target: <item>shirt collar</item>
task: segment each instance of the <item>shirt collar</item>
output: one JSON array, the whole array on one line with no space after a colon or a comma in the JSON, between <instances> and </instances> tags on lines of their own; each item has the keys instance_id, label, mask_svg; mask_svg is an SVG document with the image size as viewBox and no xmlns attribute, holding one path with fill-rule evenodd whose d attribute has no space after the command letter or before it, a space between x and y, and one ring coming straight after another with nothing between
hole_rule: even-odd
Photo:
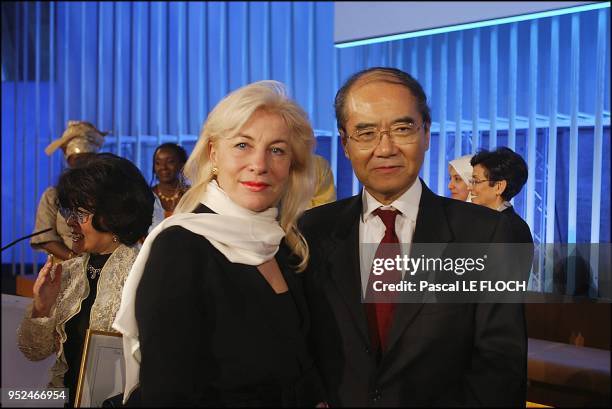
<instances>
[{"instance_id":1,"label":"shirt collar","mask_svg":"<svg viewBox=\"0 0 612 409\"><path fill-rule=\"evenodd\" d=\"M362 217L362 221L366 221L375 216L373 212L377 209L382 207L385 210L393 208L401 212L405 216L415 223L418 213L420 200L422 192L422 185L419 178L417 178L410 188L389 205L383 205L377 200L364 188L362 192L362 202L363 206Z\"/></svg>"},{"instance_id":2,"label":"shirt collar","mask_svg":"<svg viewBox=\"0 0 612 409\"><path fill-rule=\"evenodd\" d=\"M510 202L506 201L504 201L498 208L497 210L500 212L503 211L512 206Z\"/></svg>"}]
</instances>

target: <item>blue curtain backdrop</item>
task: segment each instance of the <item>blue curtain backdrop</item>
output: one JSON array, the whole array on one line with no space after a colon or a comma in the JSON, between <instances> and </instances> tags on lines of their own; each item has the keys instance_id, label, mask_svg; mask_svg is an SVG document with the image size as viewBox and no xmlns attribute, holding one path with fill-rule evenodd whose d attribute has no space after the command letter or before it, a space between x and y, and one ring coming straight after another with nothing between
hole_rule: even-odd
<instances>
[{"instance_id":1,"label":"blue curtain backdrop","mask_svg":"<svg viewBox=\"0 0 612 409\"><path fill-rule=\"evenodd\" d=\"M316 151L328 158L333 125L333 7L333 3L295 2L154 2L25 2L2 4L3 34L2 130L3 166L2 213L2 244L32 232L37 202L45 188L55 182L65 163L59 152L49 159L43 152L46 145L61 134L70 118L92 121L99 129L112 131L103 149L134 160L148 180L152 174L152 154L155 147L165 141L179 142L190 152L208 113L223 96L242 85L262 79L276 79L286 84L291 94L307 112L315 128L319 143ZM27 241L2 254L3 263L16 261L20 267L36 258L40 263L42 254L31 251Z\"/></svg>"},{"instance_id":2,"label":"blue curtain backdrop","mask_svg":"<svg viewBox=\"0 0 612 409\"><path fill-rule=\"evenodd\" d=\"M86 119L111 132L104 149L134 160L149 180L153 148L163 141L178 141L190 151L209 110L228 92L255 80L270 79L282 80L310 116L318 138L317 151L331 161L340 199L352 195L361 189L338 142L332 106L336 90L349 75L363 68L381 65L395 66L412 73L425 87L433 113L432 142L421 175L434 192L447 196L448 160L480 149L506 145L518 151L529 162L530 180L513 202L519 213L530 223L536 243L610 242L610 38L609 9L343 49L333 48L333 3L295 2L175 2L171 3L111 2L34 2L12 3L2 3L2 169L2 244L32 232L36 204L44 188L55 182L64 164L59 152L49 159L42 153L45 146L62 132L68 119ZM15 272L36 258L26 242L2 254L2 263L17 263Z\"/></svg>"}]
</instances>

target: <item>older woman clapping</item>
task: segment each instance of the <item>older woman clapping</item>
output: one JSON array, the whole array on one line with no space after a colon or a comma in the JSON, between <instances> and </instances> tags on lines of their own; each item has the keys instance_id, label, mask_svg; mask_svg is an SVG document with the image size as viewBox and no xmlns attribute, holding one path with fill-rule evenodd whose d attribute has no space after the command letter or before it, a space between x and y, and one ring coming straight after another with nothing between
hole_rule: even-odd
<instances>
[{"instance_id":1,"label":"older woman clapping","mask_svg":"<svg viewBox=\"0 0 612 409\"><path fill-rule=\"evenodd\" d=\"M82 255L55 265L50 257L41 270L34 286L34 299L26 314L18 331L19 348L29 360L40 360L58 351L57 360L51 371L52 377L48 387L69 388L69 405L73 406L84 343L87 328L111 332L111 325L119 307L123 285L138 252L137 241L145 235L152 219L154 196L146 181L136 166L127 160L108 153L96 155L84 165L71 168L61 175L57 187L59 209L71 230L74 251Z\"/></svg>"}]
</instances>

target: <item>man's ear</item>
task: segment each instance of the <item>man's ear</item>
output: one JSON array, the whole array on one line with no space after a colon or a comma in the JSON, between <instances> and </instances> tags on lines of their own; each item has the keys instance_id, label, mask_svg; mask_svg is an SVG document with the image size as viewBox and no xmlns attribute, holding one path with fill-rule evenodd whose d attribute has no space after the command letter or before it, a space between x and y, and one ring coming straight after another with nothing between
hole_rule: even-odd
<instances>
[{"instance_id":1,"label":"man's ear","mask_svg":"<svg viewBox=\"0 0 612 409\"><path fill-rule=\"evenodd\" d=\"M342 128L340 128L338 129L342 144L344 153L346 158L350 160L350 159L347 148L348 136L347 138L346 134Z\"/></svg>"},{"instance_id":2,"label":"man's ear","mask_svg":"<svg viewBox=\"0 0 612 409\"><path fill-rule=\"evenodd\" d=\"M425 151L429 150L430 144L430 129L431 125L429 124L427 124L427 128L425 130L425 136L424 134L425 140Z\"/></svg>"}]
</instances>

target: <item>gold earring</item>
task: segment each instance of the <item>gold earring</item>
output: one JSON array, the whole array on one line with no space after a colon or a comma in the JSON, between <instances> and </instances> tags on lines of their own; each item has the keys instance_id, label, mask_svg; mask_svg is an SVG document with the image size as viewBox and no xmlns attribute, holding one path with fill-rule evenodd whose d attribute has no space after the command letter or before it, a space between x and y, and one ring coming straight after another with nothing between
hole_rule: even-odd
<instances>
[{"instance_id":1,"label":"gold earring","mask_svg":"<svg viewBox=\"0 0 612 409\"><path fill-rule=\"evenodd\" d=\"M118 237L115 235L113 235L113 242L117 243L118 241Z\"/></svg>"},{"instance_id":2,"label":"gold earring","mask_svg":"<svg viewBox=\"0 0 612 409\"><path fill-rule=\"evenodd\" d=\"M212 175L216 176L218 173L218 168L215 166L213 166L212 171Z\"/></svg>"}]
</instances>

